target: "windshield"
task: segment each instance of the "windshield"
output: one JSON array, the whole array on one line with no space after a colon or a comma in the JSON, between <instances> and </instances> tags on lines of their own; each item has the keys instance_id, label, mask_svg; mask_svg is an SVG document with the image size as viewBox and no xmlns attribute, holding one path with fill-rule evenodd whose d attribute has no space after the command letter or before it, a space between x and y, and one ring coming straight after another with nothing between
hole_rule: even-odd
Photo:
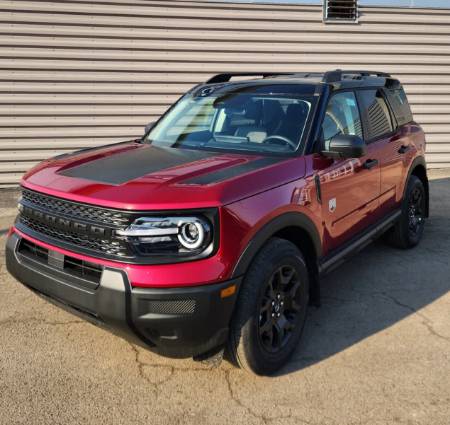
<instances>
[{"instance_id":1,"label":"windshield","mask_svg":"<svg viewBox=\"0 0 450 425\"><path fill-rule=\"evenodd\" d=\"M268 87L262 92L256 89L252 94L248 88L222 93L213 87L203 87L184 96L158 123L147 135L145 140L157 146L197 149L239 150L262 153L287 153L296 151L303 139L314 97L296 93L282 94L279 88L276 93Z\"/></svg>"}]
</instances>

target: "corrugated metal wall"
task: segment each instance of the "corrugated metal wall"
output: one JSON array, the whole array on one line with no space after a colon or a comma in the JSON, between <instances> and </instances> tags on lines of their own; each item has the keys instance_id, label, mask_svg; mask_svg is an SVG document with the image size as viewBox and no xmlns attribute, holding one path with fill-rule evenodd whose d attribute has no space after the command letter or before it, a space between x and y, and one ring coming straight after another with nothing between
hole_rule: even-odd
<instances>
[{"instance_id":1,"label":"corrugated metal wall","mask_svg":"<svg viewBox=\"0 0 450 425\"><path fill-rule=\"evenodd\" d=\"M16 184L22 174L38 160L73 149L123 140L141 135L146 123L155 119L184 91L214 73L228 71L309 71L336 68L368 68L392 72L404 82L416 117L428 133L428 160L431 167L450 166L450 10L373 8L361 8L360 24L322 24L322 7L299 5L238 4L198 1L86 0L60 1L0 0L0 185Z\"/></svg>"}]
</instances>

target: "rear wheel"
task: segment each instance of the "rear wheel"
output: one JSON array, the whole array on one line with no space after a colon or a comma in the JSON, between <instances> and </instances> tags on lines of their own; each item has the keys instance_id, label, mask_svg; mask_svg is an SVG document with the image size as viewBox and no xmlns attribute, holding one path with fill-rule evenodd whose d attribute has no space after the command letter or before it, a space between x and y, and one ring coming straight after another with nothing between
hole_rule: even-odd
<instances>
[{"instance_id":1,"label":"rear wheel","mask_svg":"<svg viewBox=\"0 0 450 425\"><path fill-rule=\"evenodd\" d=\"M406 191L402 206L402 214L400 219L393 228L386 235L387 242L396 247L405 249L414 247L419 243L423 235L426 215L426 194L424 186L421 180L412 174L408 182Z\"/></svg>"},{"instance_id":2,"label":"rear wheel","mask_svg":"<svg viewBox=\"0 0 450 425\"><path fill-rule=\"evenodd\" d=\"M236 311L231 324L229 343L229 349L231 356L240 367L257 374L264 375L273 373L285 364L294 351L300 340L306 317L309 283L307 266L301 253L293 243L282 239L274 238L265 245L252 263L244 279L237 304Z\"/></svg>"}]
</instances>

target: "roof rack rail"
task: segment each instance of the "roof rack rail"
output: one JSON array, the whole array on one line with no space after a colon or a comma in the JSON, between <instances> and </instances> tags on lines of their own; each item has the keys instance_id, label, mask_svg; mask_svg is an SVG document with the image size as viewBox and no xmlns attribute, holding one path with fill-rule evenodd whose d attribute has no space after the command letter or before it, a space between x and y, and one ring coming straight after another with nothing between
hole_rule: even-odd
<instances>
[{"instance_id":1,"label":"roof rack rail","mask_svg":"<svg viewBox=\"0 0 450 425\"><path fill-rule=\"evenodd\" d=\"M248 72L224 73L215 75L205 82L208 84L222 83L230 81L232 77L246 77L261 76L264 78L287 75L303 78L318 77L322 77L322 82L329 83L333 83L341 81L344 75L357 75L363 77L375 76L378 77L391 78L390 74L383 72L364 70L345 70L337 69L332 71L322 72Z\"/></svg>"},{"instance_id":2,"label":"roof rack rail","mask_svg":"<svg viewBox=\"0 0 450 425\"><path fill-rule=\"evenodd\" d=\"M295 73L289 72L238 72L236 73L224 73L218 74L212 77L206 81L206 84L210 84L228 82L233 77L244 77L261 76L264 78L280 75L291 75Z\"/></svg>"},{"instance_id":3,"label":"roof rack rail","mask_svg":"<svg viewBox=\"0 0 450 425\"><path fill-rule=\"evenodd\" d=\"M331 71L326 72L323 76L323 82L329 83L338 82L342 80L342 75L358 75L364 77L373 76L380 77L391 78L390 74L383 72L364 70L344 70L338 69Z\"/></svg>"}]
</instances>

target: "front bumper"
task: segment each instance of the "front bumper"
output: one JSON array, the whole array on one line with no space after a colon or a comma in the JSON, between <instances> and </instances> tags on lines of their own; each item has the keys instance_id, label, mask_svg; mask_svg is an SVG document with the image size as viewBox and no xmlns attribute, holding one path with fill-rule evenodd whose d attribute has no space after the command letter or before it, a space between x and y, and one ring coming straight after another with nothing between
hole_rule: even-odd
<instances>
[{"instance_id":1,"label":"front bumper","mask_svg":"<svg viewBox=\"0 0 450 425\"><path fill-rule=\"evenodd\" d=\"M6 249L6 263L8 271L23 284L48 300L97 325L107 327L115 333L141 344L162 355L180 358L196 356L206 353L225 343L228 335L228 328L240 283L240 279L215 284L181 288L132 288L124 270L104 267L97 287L90 286L78 276L72 275L49 264L23 255L18 249L21 239L18 234L12 233L7 240ZM233 285L238 286L233 295L222 298L221 291Z\"/></svg>"}]
</instances>

